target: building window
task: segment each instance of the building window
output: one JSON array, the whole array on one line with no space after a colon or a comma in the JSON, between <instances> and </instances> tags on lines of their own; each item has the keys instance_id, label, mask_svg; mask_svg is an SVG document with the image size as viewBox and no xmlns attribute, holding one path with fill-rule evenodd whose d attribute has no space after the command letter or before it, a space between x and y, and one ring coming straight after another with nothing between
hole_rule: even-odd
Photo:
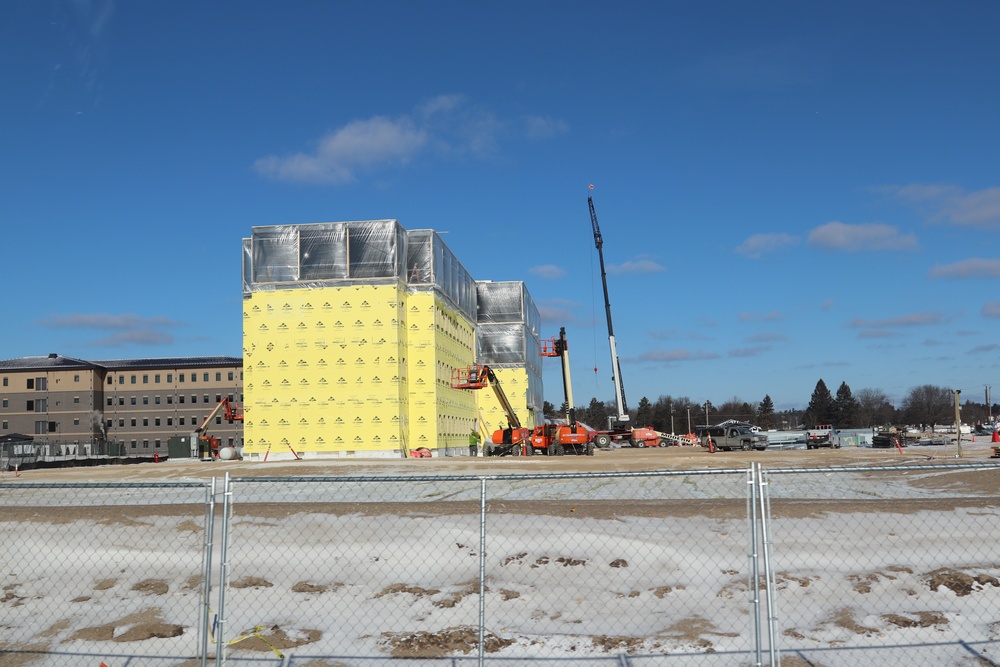
<instances>
[{"instance_id":1,"label":"building window","mask_svg":"<svg viewBox=\"0 0 1000 667\"><path fill-rule=\"evenodd\" d=\"M155 418L154 424L158 427L161 425L160 422L160 418Z\"/></svg>"},{"instance_id":2,"label":"building window","mask_svg":"<svg viewBox=\"0 0 1000 667\"><path fill-rule=\"evenodd\" d=\"M210 402L210 398L209 395L204 395L204 403L206 403L206 404ZM217 399L217 403L218 401L220 399Z\"/></svg>"},{"instance_id":3,"label":"building window","mask_svg":"<svg viewBox=\"0 0 1000 667\"><path fill-rule=\"evenodd\" d=\"M119 426L120 428L124 428L125 424L125 420L123 419L119 419Z\"/></svg>"},{"instance_id":4,"label":"building window","mask_svg":"<svg viewBox=\"0 0 1000 667\"><path fill-rule=\"evenodd\" d=\"M173 424L173 418L168 417L167 420L167 426L172 426Z\"/></svg>"},{"instance_id":5,"label":"building window","mask_svg":"<svg viewBox=\"0 0 1000 667\"><path fill-rule=\"evenodd\" d=\"M149 442L148 440L144 440L143 443L143 447L144 449L148 449L149 447Z\"/></svg>"},{"instance_id":6,"label":"building window","mask_svg":"<svg viewBox=\"0 0 1000 667\"><path fill-rule=\"evenodd\" d=\"M120 375L119 378L119 384L125 384L125 377L124 375Z\"/></svg>"},{"instance_id":7,"label":"building window","mask_svg":"<svg viewBox=\"0 0 1000 667\"><path fill-rule=\"evenodd\" d=\"M137 442L136 440L132 440L130 444L132 449L136 449L137 447Z\"/></svg>"},{"instance_id":8,"label":"building window","mask_svg":"<svg viewBox=\"0 0 1000 667\"><path fill-rule=\"evenodd\" d=\"M217 416L216 419L216 424L220 424L220 426L222 422L222 418L221 416Z\"/></svg>"},{"instance_id":9,"label":"building window","mask_svg":"<svg viewBox=\"0 0 1000 667\"><path fill-rule=\"evenodd\" d=\"M142 383L144 384L148 384L148 375L145 375L145 373L142 377Z\"/></svg>"},{"instance_id":10,"label":"building window","mask_svg":"<svg viewBox=\"0 0 1000 667\"><path fill-rule=\"evenodd\" d=\"M196 404L197 402L197 395L192 395L191 398L191 402L192 404Z\"/></svg>"},{"instance_id":11,"label":"building window","mask_svg":"<svg viewBox=\"0 0 1000 667\"><path fill-rule=\"evenodd\" d=\"M132 375L130 379L131 380L131 384L136 384L137 377L136 375Z\"/></svg>"},{"instance_id":12,"label":"building window","mask_svg":"<svg viewBox=\"0 0 1000 667\"><path fill-rule=\"evenodd\" d=\"M34 390L34 379L29 377L26 381L26 388L30 390Z\"/></svg>"},{"instance_id":13,"label":"building window","mask_svg":"<svg viewBox=\"0 0 1000 667\"><path fill-rule=\"evenodd\" d=\"M184 397L183 395L179 395L178 398L178 402L181 404L185 403L184 402Z\"/></svg>"},{"instance_id":14,"label":"building window","mask_svg":"<svg viewBox=\"0 0 1000 667\"><path fill-rule=\"evenodd\" d=\"M74 426L79 426L80 422L79 418L74 418L73 422Z\"/></svg>"},{"instance_id":15,"label":"building window","mask_svg":"<svg viewBox=\"0 0 1000 667\"><path fill-rule=\"evenodd\" d=\"M185 381L185 374L179 374L179 382L182 383Z\"/></svg>"},{"instance_id":16,"label":"building window","mask_svg":"<svg viewBox=\"0 0 1000 667\"><path fill-rule=\"evenodd\" d=\"M56 432L57 428L57 423L53 421L49 421L51 422L48 422L48 432Z\"/></svg>"},{"instance_id":17,"label":"building window","mask_svg":"<svg viewBox=\"0 0 1000 667\"><path fill-rule=\"evenodd\" d=\"M221 381L221 372L216 372L216 381Z\"/></svg>"},{"instance_id":18,"label":"building window","mask_svg":"<svg viewBox=\"0 0 1000 667\"><path fill-rule=\"evenodd\" d=\"M167 374L166 379L167 383L172 383L173 381L172 374Z\"/></svg>"},{"instance_id":19,"label":"building window","mask_svg":"<svg viewBox=\"0 0 1000 667\"><path fill-rule=\"evenodd\" d=\"M2 406L3 408L7 408L9 407L9 403L8 399L3 399L2 402Z\"/></svg>"},{"instance_id":20,"label":"building window","mask_svg":"<svg viewBox=\"0 0 1000 667\"><path fill-rule=\"evenodd\" d=\"M161 399L160 396L155 396L154 398L154 402L157 406L158 405L161 403Z\"/></svg>"},{"instance_id":21,"label":"building window","mask_svg":"<svg viewBox=\"0 0 1000 667\"><path fill-rule=\"evenodd\" d=\"M228 380L231 381L233 380L234 376L233 372L231 371L229 372L228 373Z\"/></svg>"},{"instance_id":22,"label":"building window","mask_svg":"<svg viewBox=\"0 0 1000 667\"><path fill-rule=\"evenodd\" d=\"M167 404L173 404L173 397L174 396L170 395L166 397L167 401Z\"/></svg>"},{"instance_id":23,"label":"building window","mask_svg":"<svg viewBox=\"0 0 1000 667\"><path fill-rule=\"evenodd\" d=\"M161 441L158 439L154 441L154 444L155 448L160 448L161 446Z\"/></svg>"},{"instance_id":24,"label":"building window","mask_svg":"<svg viewBox=\"0 0 1000 667\"><path fill-rule=\"evenodd\" d=\"M79 382L80 380L80 376L78 375L74 375L74 382Z\"/></svg>"},{"instance_id":25,"label":"building window","mask_svg":"<svg viewBox=\"0 0 1000 667\"><path fill-rule=\"evenodd\" d=\"M218 403L222 401L222 396L220 395L216 395L215 399L216 403Z\"/></svg>"},{"instance_id":26,"label":"building window","mask_svg":"<svg viewBox=\"0 0 1000 667\"><path fill-rule=\"evenodd\" d=\"M130 399L130 403L131 405L135 405L137 404L137 400L135 396L132 396Z\"/></svg>"},{"instance_id":27,"label":"building window","mask_svg":"<svg viewBox=\"0 0 1000 667\"><path fill-rule=\"evenodd\" d=\"M75 396L74 399L74 404L79 404L80 402L80 400L79 396Z\"/></svg>"},{"instance_id":28,"label":"building window","mask_svg":"<svg viewBox=\"0 0 1000 667\"><path fill-rule=\"evenodd\" d=\"M4 387L8 386L8 378L6 377L4 377L2 381L2 384Z\"/></svg>"},{"instance_id":29,"label":"building window","mask_svg":"<svg viewBox=\"0 0 1000 667\"><path fill-rule=\"evenodd\" d=\"M185 419L184 417L180 417L179 420L179 425L181 425L181 426L185 425Z\"/></svg>"},{"instance_id":30,"label":"building window","mask_svg":"<svg viewBox=\"0 0 1000 667\"><path fill-rule=\"evenodd\" d=\"M119 404L120 406L124 406L125 404L125 400L123 396L121 397L119 397Z\"/></svg>"},{"instance_id":31,"label":"building window","mask_svg":"<svg viewBox=\"0 0 1000 667\"><path fill-rule=\"evenodd\" d=\"M107 380L107 384L111 385L112 383L113 385L113 378L112 376L108 376Z\"/></svg>"},{"instance_id":32,"label":"building window","mask_svg":"<svg viewBox=\"0 0 1000 667\"><path fill-rule=\"evenodd\" d=\"M108 406L112 406L113 404L113 399L110 397L108 397L107 400L107 404Z\"/></svg>"},{"instance_id":33,"label":"building window","mask_svg":"<svg viewBox=\"0 0 1000 667\"><path fill-rule=\"evenodd\" d=\"M3 430L7 430L9 426L7 421L3 421L2 424L2 428Z\"/></svg>"},{"instance_id":34,"label":"building window","mask_svg":"<svg viewBox=\"0 0 1000 667\"><path fill-rule=\"evenodd\" d=\"M143 418L143 427L148 427L148 418Z\"/></svg>"},{"instance_id":35,"label":"building window","mask_svg":"<svg viewBox=\"0 0 1000 667\"><path fill-rule=\"evenodd\" d=\"M106 425L109 428L111 428L113 424L113 423L111 419L108 419Z\"/></svg>"},{"instance_id":36,"label":"building window","mask_svg":"<svg viewBox=\"0 0 1000 667\"><path fill-rule=\"evenodd\" d=\"M27 401L26 402L26 411L31 412L35 411L35 403L33 400L29 400Z\"/></svg>"},{"instance_id":37,"label":"building window","mask_svg":"<svg viewBox=\"0 0 1000 667\"><path fill-rule=\"evenodd\" d=\"M142 401L143 405L148 405L148 398L147 396L143 396Z\"/></svg>"},{"instance_id":38,"label":"building window","mask_svg":"<svg viewBox=\"0 0 1000 667\"><path fill-rule=\"evenodd\" d=\"M154 382L156 383L160 383L160 376L159 374L155 374L154 377Z\"/></svg>"},{"instance_id":39,"label":"building window","mask_svg":"<svg viewBox=\"0 0 1000 667\"><path fill-rule=\"evenodd\" d=\"M130 422L131 427L136 427L137 423L136 422L136 418L131 418Z\"/></svg>"},{"instance_id":40,"label":"building window","mask_svg":"<svg viewBox=\"0 0 1000 667\"><path fill-rule=\"evenodd\" d=\"M203 380L204 382L208 382L209 380L209 375L207 372L203 374Z\"/></svg>"}]
</instances>

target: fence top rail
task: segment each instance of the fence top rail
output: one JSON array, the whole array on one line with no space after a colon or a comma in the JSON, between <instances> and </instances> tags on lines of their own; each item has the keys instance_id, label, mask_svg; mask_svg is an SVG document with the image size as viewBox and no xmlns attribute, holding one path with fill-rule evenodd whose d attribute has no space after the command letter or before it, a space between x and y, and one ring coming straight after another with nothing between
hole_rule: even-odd
<instances>
[{"instance_id":1,"label":"fence top rail","mask_svg":"<svg viewBox=\"0 0 1000 667\"><path fill-rule=\"evenodd\" d=\"M187 488L206 489L211 486L212 480L200 481L166 481L140 482L103 482L99 481L89 482L36 482L0 483L0 491L8 491L22 489L120 489Z\"/></svg>"},{"instance_id":2,"label":"fence top rail","mask_svg":"<svg viewBox=\"0 0 1000 667\"><path fill-rule=\"evenodd\" d=\"M907 464L885 464L821 467L793 468L762 468L763 472L772 475L776 474L829 473L846 473L894 471L921 472L930 473L951 470L1000 470L1000 463L973 463L938 463L925 465L921 463Z\"/></svg>"},{"instance_id":3,"label":"fence top rail","mask_svg":"<svg viewBox=\"0 0 1000 667\"><path fill-rule=\"evenodd\" d=\"M452 481L453 482L480 482L484 480L500 481L549 480L567 480L651 477L681 477L694 476L748 474L749 468L678 470L615 472L542 473L518 474L471 475L434 475L382 476L375 475L357 476L298 476L276 477L230 477L232 483L286 483L293 481L297 483L392 482L399 483Z\"/></svg>"}]
</instances>

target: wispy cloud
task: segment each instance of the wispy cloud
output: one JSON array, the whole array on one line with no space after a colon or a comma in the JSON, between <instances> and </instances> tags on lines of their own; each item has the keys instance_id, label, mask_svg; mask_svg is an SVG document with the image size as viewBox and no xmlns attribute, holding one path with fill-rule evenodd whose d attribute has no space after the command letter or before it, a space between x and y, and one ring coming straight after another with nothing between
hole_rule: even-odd
<instances>
[{"instance_id":1,"label":"wispy cloud","mask_svg":"<svg viewBox=\"0 0 1000 667\"><path fill-rule=\"evenodd\" d=\"M749 237L739 246L734 251L752 259L758 259L764 254L778 251L790 246L797 245L800 241L799 237L784 233L774 233L770 234L756 234Z\"/></svg>"},{"instance_id":2,"label":"wispy cloud","mask_svg":"<svg viewBox=\"0 0 1000 667\"><path fill-rule=\"evenodd\" d=\"M978 346L971 349L970 352L974 353L978 353L993 352L1000 350L1000 344L992 343Z\"/></svg>"},{"instance_id":3,"label":"wispy cloud","mask_svg":"<svg viewBox=\"0 0 1000 667\"><path fill-rule=\"evenodd\" d=\"M133 314L112 315L99 313L91 314L77 314L53 315L39 320L37 324L45 328L103 331L112 333L90 340L86 344L94 346L111 347L129 345L162 345L174 343L174 336L168 329L186 325L182 322L164 317L144 317Z\"/></svg>"},{"instance_id":4,"label":"wispy cloud","mask_svg":"<svg viewBox=\"0 0 1000 667\"><path fill-rule=\"evenodd\" d=\"M1000 301L989 301L982 307L981 313L984 317L991 318L1000 318Z\"/></svg>"},{"instance_id":5,"label":"wispy cloud","mask_svg":"<svg viewBox=\"0 0 1000 667\"><path fill-rule=\"evenodd\" d=\"M939 324L946 321L946 317L942 314L937 312L917 312L894 317L872 320L867 320L863 318L854 318L847 325L854 328L871 328L876 329L909 327Z\"/></svg>"},{"instance_id":6,"label":"wispy cloud","mask_svg":"<svg viewBox=\"0 0 1000 667\"><path fill-rule=\"evenodd\" d=\"M786 340L788 338L783 334L772 332L762 332L760 333L756 333L746 337L745 340L748 342L753 342L762 343Z\"/></svg>"},{"instance_id":7,"label":"wispy cloud","mask_svg":"<svg viewBox=\"0 0 1000 667\"><path fill-rule=\"evenodd\" d=\"M666 270L665 267L655 261L647 259L637 259L624 262L621 264L607 266L607 272L612 275L635 274L662 272Z\"/></svg>"},{"instance_id":8,"label":"wispy cloud","mask_svg":"<svg viewBox=\"0 0 1000 667\"><path fill-rule=\"evenodd\" d=\"M581 317L582 307L580 303L571 300L554 298L535 301L540 317L545 324L559 326L592 325L592 318L589 314L585 317Z\"/></svg>"},{"instance_id":9,"label":"wispy cloud","mask_svg":"<svg viewBox=\"0 0 1000 667\"><path fill-rule=\"evenodd\" d=\"M972 258L945 265L939 265L932 267L929 271L929 276L933 278L977 278L984 277L991 278L1000 277L1000 259Z\"/></svg>"},{"instance_id":10,"label":"wispy cloud","mask_svg":"<svg viewBox=\"0 0 1000 667\"><path fill-rule=\"evenodd\" d=\"M462 95L440 95L418 106L412 113L393 117L381 115L354 120L318 139L313 150L281 156L272 154L254 161L254 169L263 177L278 181L337 185L355 181L360 174L386 168L403 166L428 153L451 157L473 156L479 159L497 154L502 140L519 138L531 140L546 139L570 131L565 121L542 116L525 116L516 120L503 120L487 109L474 106Z\"/></svg>"},{"instance_id":11,"label":"wispy cloud","mask_svg":"<svg viewBox=\"0 0 1000 667\"><path fill-rule=\"evenodd\" d=\"M639 361L671 363L669 362L691 361L716 359L721 356L716 353L701 350L673 349L667 350L659 349L645 352L636 359Z\"/></svg>"},{"instance_id":12,"label":"wispy cloud","mask_svg":"<svg viewBox=\"0 0 1000 667\"><path fill-rule=\"evenodd\" d=\"M689 330L674 328L650 331L648 335L652 338L659 340L705 340L709 337L697 330Z\"/></svg>"},{"instance_id":13,"label":"wispy cloud","mask_svg":"<svg viewBox=\"0 0 1000 667\"><path fill-rule=\"evenodd\" d=\"M905 186L892 185L875 188L876 191L889 195L917 209L928 216L931 221L978 228L1000 228L1000 187L991 187L976 191L968 191L958 186L945 184L910 184Z\"/></svg>"},{"instance_id":14,"label":"wispy cloud","mask_svg":"<svg viewBox=\"0 0 1000 667\"><path fill-rule=\"evenodd\" d=\"M546 265L540 265L529 268L527 273L545 279L554 279L563 277L566 275L566 271L562 268L555 265L548 264Z\"/></svg>"},{"instance_id":15,"label":"wispy cloud","mask_svg":"<svg viewBox=\"0 0 1000 667\"><path fill-rule=\"evenodd\" d=\"M745 311L738 314L738 318L740 322L766 322L781 321L785 319L784 315L779 311L773 310L765 313L757 313Z\"/></svg>"},{"instance_id":16,"label":"wispy cloud","mask_svg":"<svg viewBox=\"0 0 1000 667\"><path fill-rule=\"evenodd\" d=\"M730 350L727 354L731 357L754 357L759 355L772 349L770 345L762 344L758 345Z\"/></svg>"},{"instance_id":17,"label":"wispy cloud","mask_svg":"<svg viewBox=\"0 0 1000 667\"><path fill-rule=\"evenodd\" d=\"M918 247L917 238L912 234L903 234L896 228L890 225L879 223L847 224L837 221L833 221L812 229L806 240L809 244L828 249L850 252L869 251L890 251L912 250Z\"/></svg>"}]
</instances>

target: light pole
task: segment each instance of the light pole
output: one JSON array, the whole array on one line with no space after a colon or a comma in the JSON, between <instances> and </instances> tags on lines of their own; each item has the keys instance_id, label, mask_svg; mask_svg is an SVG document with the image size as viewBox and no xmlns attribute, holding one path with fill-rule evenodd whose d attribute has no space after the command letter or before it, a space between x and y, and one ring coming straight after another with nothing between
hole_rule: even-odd
<instances>
[{"instance_id":1,"label":"light pole","mask_svg":"<svg viewBox=\"0 0 1000 667\"><path fill-rule=\"evenodd\" d=\"M707 427L709 424L709 401L705 401L705 423Z\"/></svg>"},{"instance_id":2,"label":"light pole","mask_svg":"<svg viewBox=\"0 0 1000 667\"><path fill-rule=\"evenodd\" d=\"M670 406L671 428L671 435L675 435L674 424L674 414L672 404Z\"/></svg>"},{"instance_id":3,"label":"light pole","mask_svg":"<svg viewBox=\"0 0 1000 667\"><path fill-rule=\"evenodd\" d=\"M956 458L962 458L961 437L960 406L959 398L961 390L955 389L954 394L955 426L956 430Z\"/></svg>"},{"instance_id":4,"label":"light pole","mask_svg":"<svg viewBox=\"0 0 1000 667\"><path fill-rule=\"evenodd\" d=\"M687 417L688 433L692 433L693 432L691 426L691 413L690 406L688 406L687 411Z\"/></svg>"}]
</instances>

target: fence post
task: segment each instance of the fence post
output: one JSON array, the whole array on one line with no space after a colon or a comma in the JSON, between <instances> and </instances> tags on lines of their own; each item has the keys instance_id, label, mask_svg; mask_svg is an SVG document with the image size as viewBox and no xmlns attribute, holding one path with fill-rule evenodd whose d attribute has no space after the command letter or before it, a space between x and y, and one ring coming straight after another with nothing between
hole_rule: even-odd
<instances>
[{"instance_id":1,"label":"fence post","mask_svg":"<svg viewBox=\"0 0 1000 667\"><path fill-rule=\"evenodd\" d=\"M484 666L485 648L485 587L486 565L486 477L480 477L480 510L479 581L478 650L478 667Z\"/></svg>"},{"instance_id":2,"label":"fence post","mask_svg":"<svg viewBox=\"0 0 1000 667\"><path fill-rule=\"evenodd\" d=\"M771 549L773 545L770 524L770 497L767 477L760 464L756 462L758 483L760 487L759 497L761 506L761 530L763 559L765 578L765 587L767 598L769 644L770 666L780 665L780 653L777 641L777 615L775 604L776 579L771 560Z\"/></svg>"},{"instance_id":3,"label":"fence post","mask_svg":"<svg viewBox=\"0 0 1000 667\"><path fill-rule=\"evenodd\" d=\"M216 626L216 667L223 667L225 660L225 600L229 574L228 551L230 535L230 516L232 509L232 487L229 473L227 471L224 476L222 529L221 534L222 542L220 556L219 599L218 608L218 622Z\"/></svg>"},{"instance_id":4,"label":"fence post","mask_svg":"<svg viewBox=\"0 0 1000 667\"><path fill-rule=\"evenodd\" d=\"M216 478L214 476L208 489L207 508L207 513L203 546L202 588L203 593L200 635L200 667L206 667L207 663L211 616L210 602L212 575L212 563L214 528Z\"/></svg>"},{"instance_id":5,"label":"fence post","mask_svg":"<svg viewBox=\"0 0 1000 667\"><path fill-rule=\"evenodd\" d=\"M755 463L751 465L747 472L747 491L746 500L747 504L748 540L748 591L750 607L750 615L753 620L755 660L754 667L762 667L762 643L761 639L758 555L757 551L759 541L757 532L758 526L757 517L758 491L757 476L758 472Z\"/></svg>"}]
</instances>

